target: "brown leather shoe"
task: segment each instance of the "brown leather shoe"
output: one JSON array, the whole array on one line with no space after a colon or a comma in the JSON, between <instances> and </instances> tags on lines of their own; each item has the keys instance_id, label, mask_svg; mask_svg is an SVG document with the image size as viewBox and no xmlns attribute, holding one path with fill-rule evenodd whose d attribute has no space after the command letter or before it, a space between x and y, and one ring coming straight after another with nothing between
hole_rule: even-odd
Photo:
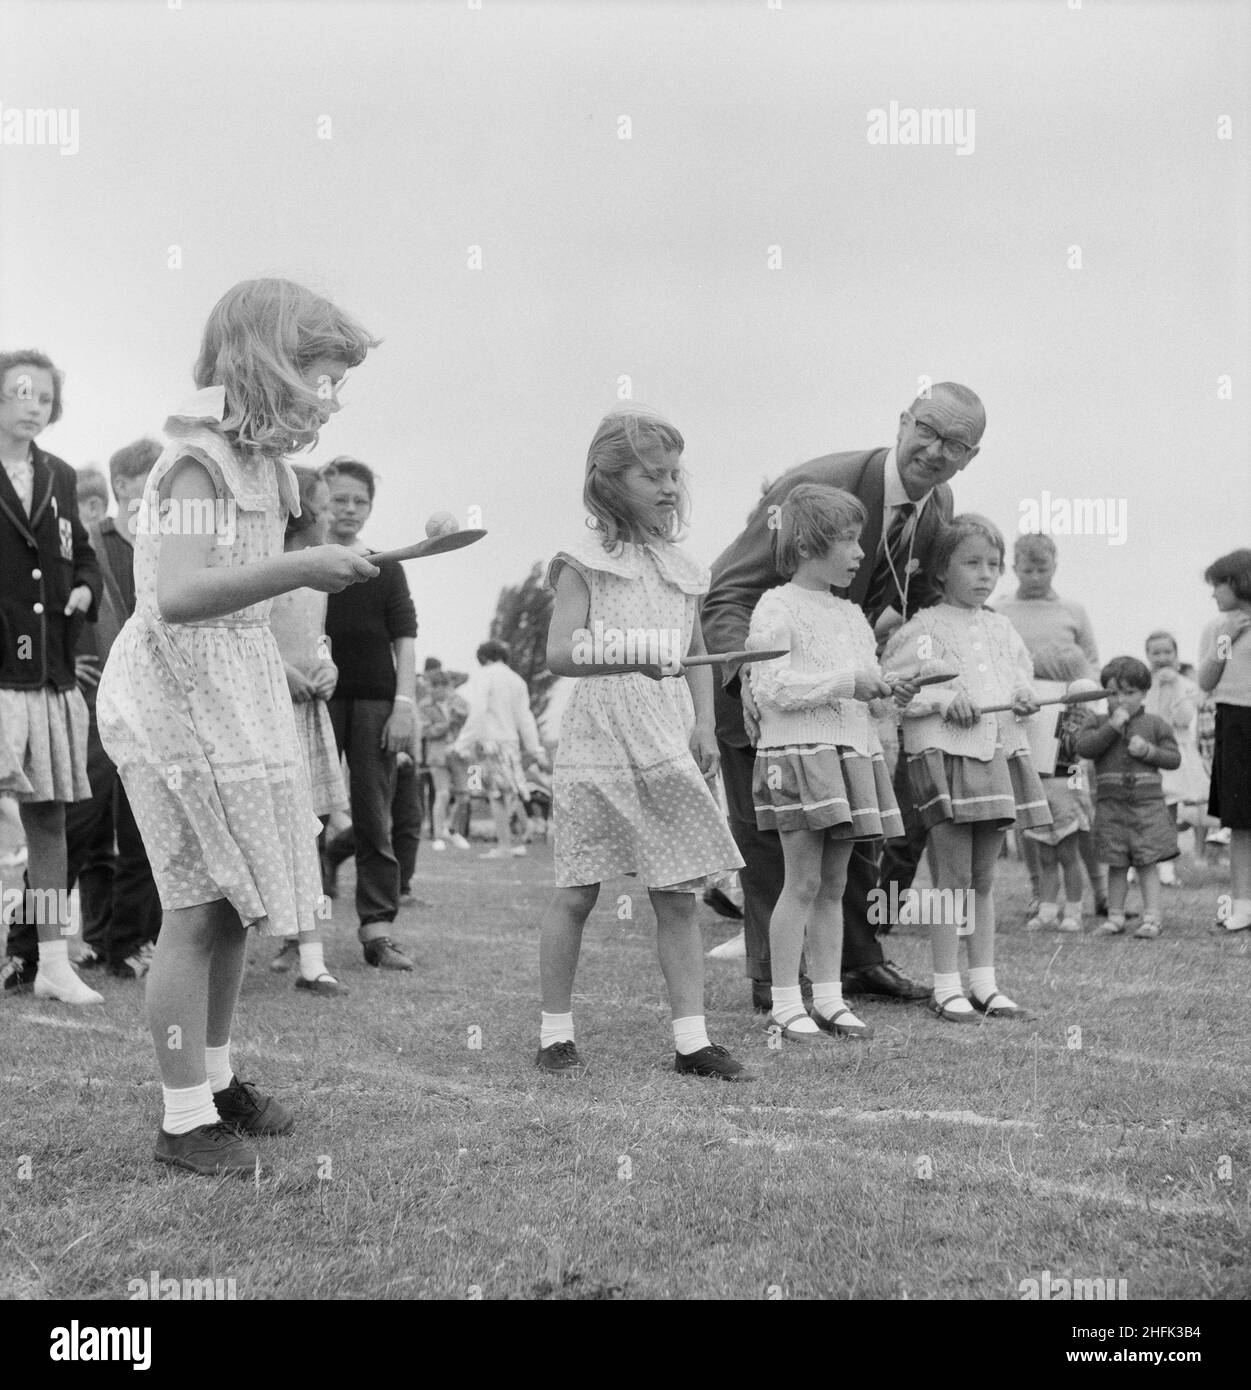
<instances>
[{"instance_id":1,"label":"brown leather shoe","mask_svg":"<svg viewBox=\"0 0 1251 1390\"><path fill-rule=\"evenodd\" d=\"M843 972L842 981L844 994L865 995L907 1002L921 1001L929 997L931 992L929 988L918 984L905 975L889 960L877 964Z\"/></svg>"}]
</instances>

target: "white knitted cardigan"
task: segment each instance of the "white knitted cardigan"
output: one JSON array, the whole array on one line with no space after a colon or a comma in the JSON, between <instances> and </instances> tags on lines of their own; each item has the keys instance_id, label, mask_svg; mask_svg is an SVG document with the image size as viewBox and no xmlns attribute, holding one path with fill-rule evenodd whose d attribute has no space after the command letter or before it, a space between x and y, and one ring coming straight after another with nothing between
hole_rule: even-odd
<instances>
[{"instance_id":1,"label":"white knitted cardigan","mask_svg":"<svg viewBox=\"0 0 1251 1390\"><path fill-rule=\"evenodd\" d=\"M872 630L859 607L826 591L812 591L790 583L766 591L758 602L750 622L747 647L758 649L788 647L789 656L745 667L760 715L759 748L775 748L801 744L839 744L866 755L882 751L874 720L890 702L852 699L857 669L879 673Z\"/></svg>"},{"instance_id":2,"label":"white knitted cardigan","mask_svg":"<svg viewBox=\"0 0 1251 1390\"><path fill-rule=\"evenodd\" d=\"M881 659L886 671L955 668L960 675L952 682L922 688L902 713L903 748L908 754L932 748L989 762L999 742L1006 754L1029 749L1025 725L1010 712L982 716L972 728L962 729L942 717L957 695L964 692L978 707L1011 701L1017 693L1032 693L1033 663L1026 646L1009 619L988 609L968 609L945 603L921 610L891 637Z\"/></svg>"}]
</instances>

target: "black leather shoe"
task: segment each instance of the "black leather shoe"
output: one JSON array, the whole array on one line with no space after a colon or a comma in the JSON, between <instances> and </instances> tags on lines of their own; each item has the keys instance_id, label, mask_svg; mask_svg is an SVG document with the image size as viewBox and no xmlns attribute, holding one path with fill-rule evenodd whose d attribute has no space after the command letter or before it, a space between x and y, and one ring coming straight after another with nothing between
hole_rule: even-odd
<instances>
[{"instance_id":1,"label":"black leather shoe","mask_svg":"<svg viewBox=\"0 0 1251 1390\"><path fill-rule=\"evenodd\" d=\"M540 1048L536 1056L536 1065L542 1070L550 1074L567 1075L577 1075L585 1072L586 1066L571 1039L552 1044L545 1048Z\"/></svg>"},{"instance_id":2,"label":"black leather shoe","mask_svg":"<svg viewBox=\"0 0 1251 1390\"><path fill-rule=\"evenodd\" d=\"M844 972L842 979L844 994L866 995L908 1002L920 1001L928 998L932 992L929 988L918 984L907 977L890 961Z\"/></svg>"},{"instance_id":3,"label":"black leather shoe","mask_svg":"<svg viewBox=\"0 0 1251 1390\"><path fill-rule=\"evenodd\" d=\"M240 1132L255 1136L277 1136L289 1134L295 1127L295 1117L273 1097L263 1094L253 1083L241 1082L234 1076L228 1087L213 1094L213 1101L222 1123Z\"/></svg>"},{"instance_id":4,"label":"black leather shoe","mask_svg":"<svg viewBox=\"0 0 1251 1390\"><path fill-rule=\"evenodd\" d=\"M754 1075L746 1071L740 1063L732 1057L725 1048L714 1043L692 1054L675 1053L675 1070L678 1074L710 1077L730 1082L755 1080Z\"/></svg>"},{"instance_id":5,"label":"black leather shoe","mask_svg":"<svg viewBox=\"0 0 1251 1390\"><path fill-rule=\"evenodd\" d=\"M363 944L364 957L368 964L376 968L404 971L413 971L412 961L395 947L389 937L377 937Z\"/></svg>"},{"instance_id":6,"label":"black leather shoe","mask_svg":"<svg viewBox=\"0 0 1251 1390\"><path fill-rule=\"evenodd\" d=\"M159 1130L154 1156L158 1162L180 1167L200 1175L252 1177L262 1171L258 1154L236 1129L224 1123L202 1126L180 1135L169 1135L163 1129Z\"/></svg>"},{"instance_id":7,"label":"black leather shoe","mask_svg":"<svg viewBox=\"0 0 1251 1390\"><path fill-rule=\"evenodd\" d=\"M702 901L721 916L732 920L743 921L743 912L720 888L714 887L704 892Z\"/></svg>"}]
</instances>

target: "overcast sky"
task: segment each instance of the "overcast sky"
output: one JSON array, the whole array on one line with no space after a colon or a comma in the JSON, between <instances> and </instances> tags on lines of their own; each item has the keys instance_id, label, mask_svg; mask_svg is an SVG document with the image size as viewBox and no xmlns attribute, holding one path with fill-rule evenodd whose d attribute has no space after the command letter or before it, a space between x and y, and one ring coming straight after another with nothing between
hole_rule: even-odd
<instances>
[{"instance_id":1,"label":"overcast sky","mask_svg":"<svg viewBox=\"0 0 1251 1390\"><path fill-rule=\"evenodd\" d=\"M955 482L957 510L984 511L1011 535L1028 500L1110 498L1127 535L1060 536L1059 591L1087 605L1103 656L1140 649L1150 628L1175 627L1187 659L1213 606L1200 574L1216 555L1251 542L1248 169L1249 9L1247 3L967 0L962 3L487 1L215 4L210 0L0 0L0 343L44 348L65 371L65 417L40 442L77 467L152 431L192 388L190 374L207 310L236 280L284 275L328 293L386 342L353 376L313 462L353 452L381 474L378 508L364 538L380 548L419 538L429 512L480 507L489 538L463 554L407 565L422 625L417 649L464 668L487 629L498 591L577 533L586 444L626 377L634 398L666 412L686 435L695 504L691 548L709 561L737 533L764 479L818 454L888 444L920 378L961 380L982 394L990 418L982 453ZM947 108L960 144L870 143L870 132L908 136L908 109ZM61 109L78 150L14 143L25 108Z\"/></svg>"}]
</instances>

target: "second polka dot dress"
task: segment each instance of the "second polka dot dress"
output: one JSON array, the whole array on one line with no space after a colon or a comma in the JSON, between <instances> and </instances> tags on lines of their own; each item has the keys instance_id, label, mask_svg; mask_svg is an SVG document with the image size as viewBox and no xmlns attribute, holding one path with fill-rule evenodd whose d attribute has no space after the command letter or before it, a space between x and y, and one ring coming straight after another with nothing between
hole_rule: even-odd
<instances>
[{"instance_id":1,"label":"second polka dot dress","mask_svg":"<svg viewBox=\"0 0 1251 1390\"><path fill-rule=\"evenodd\" d=\"M635 875L648 887L696 891L708 881L743 865L724 816L697 765L687 743L694 725L694 708L684 676L655 681L637 673L579 678L564 710L554 771L555 877L557 887L593 884L618 875ZM547 575L551 584L565 563L582 575L590 592L589 631L651 631L674 635L683 655L690 641L699 593L707 592L708 573L677 546L627 544L614 555L604 550L597 536L589 532L585 540L554 557Z\"/></svg>"}]
</instances>

